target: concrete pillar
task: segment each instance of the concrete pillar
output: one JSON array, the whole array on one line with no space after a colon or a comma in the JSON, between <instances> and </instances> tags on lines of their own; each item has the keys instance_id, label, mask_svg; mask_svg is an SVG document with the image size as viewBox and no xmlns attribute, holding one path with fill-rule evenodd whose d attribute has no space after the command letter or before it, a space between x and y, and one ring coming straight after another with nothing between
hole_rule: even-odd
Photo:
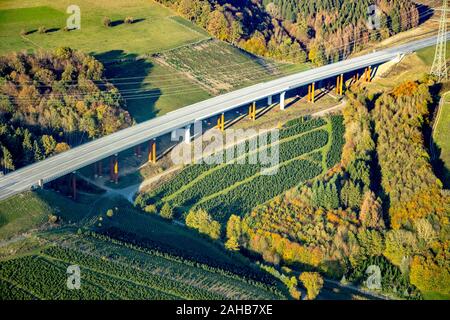
<instances>
[{"instance_id":1,"label":"concrete pillar","mask_svg":"<svg viewBox=\"0 0 450 320\"><path fill-rule=\"evenodd\" d=\"M94 178L97 178L98 176L98 163L96 162L93 164L94 168Z\"/></svg>"},{"instance_id":2,"label":"concrete pillar","mask_svg":"<svg viewBox=\"0 0 450 320\"><path fill-rule=\"evenodd\" d=\"M76 172L75 170L72 174L71 178L72 190L72 195L74 200L78 199L77 198L77 194L76 177Z\"/></svg>"},{"instance_id":3,"label":"concrete pillar","mask_svg":"<svg viewBox=\"0 0 450 320\"><path fill-rule=\"evenodd\" d=\"M286 91L285 91L281 93L280 96L280 110L285 110L285 99Z\"/></svg>"},{"instance_id":4,"label":"concrete pillar","mask_svg":"<svg viewBox=\"0 0 450 320\"><path fill-rule=\"evenodd\" d=\"M339 94L340 80L340 76L337 76L336 83L336 94Z\"/></svg>"},{"instance_id":5,"label":"concrete pillar","mask_svg":"<svg viewBox=\"0 0 450 320\"><path fill-rule=\"evenodd\" d=\"M271 106L273 102L272 99L273 101L272 96L271 94L268 98L267 104L270 106L270 104Z\"/></svg>"},{"instance_id":6,"label":"concrete pillar","mask_svg":"<svg viewBox=\"0 0 450 320\"><path fill-rule=\"evenodd\" d=\"M148 141L148 162L152 163L156 163L156 141L155 139Z\"/></svg>"},{"instance_id":7,"label":"concrete pillar","mask_svg":"<svg viewBox=\"0 0 450 320\"><path fill-rule=\"evenodd\" d=\"M222 130L220 131L224 131L225 127L225 117L223 112L218 118L217 121L217 129Z\"/></svg>"},{"instance_id":8,"label":"concrete pillar","mask_svg":"<svg viewBox=\"0 0 450 320\"><path fill-rule=\"evenodd\" d=\"M118 183L119 171L118 156L119 155L115 154L114 161L114 180L116 184Z\"/></svg>"},{"instance_id":9,"label":"concrete pillar","mask_svg":"<svg viewBox=\"0 0 450 320\"><path fill-rule=\"evenodd\" d=\"M114 156L111 156L110 159L110 181L113 182L114 180Z\"/></svg>"},{"instance_id":10,"label":"concrete pillar","mask_svg":"<svg viewBox=\"0 0 450 320\"><path fill-rule=\"evenodd\" d=\"M191 125L187 125L189 126L186 126L184 130L185 130L184 133L184 142L188 144L191 142L191 135L190 128L191 130Z\"/></svg>"},{"instance_id":11,"label":"concrete pillar","mask_svg":"<svg viewBox=\"0 0 450 320\"><path fill-rule=\"evenodd\" d=\"M140 158L142 155L141 149L141 145L138 145L137 148L137 156Z\"/></svg>"},{"instance_id":12,"label":"concrete pillar","mask_svg":"<svg viewBox=\"0 0 450 320\"><path fill-rule=\"evenodd\" d=\"M102 177L103 171L102 162L101 159L98 163L98 176L101 177Z\"/></svg>"},{"instance_id":13,"label":"concrete pillar","mask_svg":"<svg viewBox=\"0 0 450 320\"><path fill-rule=\"evenodd\" d=\"M175 129L174 131L171 132L171 141L176 141L177 137L177 133Z\"/></svg>"},{"instance_id":14,"label":"concrete pillar","mask_svg":"<svg viewBox=\"0 0 450 320\"><path fill-rule=\"evenodd\" d=\"M312 83L311 94L311 102L314 103L315 103L315 82Z\"/></svg>"},{"instance_id":15,"label":"concrete pillar","mask_svg":"<svg viewBox=\"0 0 450 320\"><path fill-rule=\"evenodd\" d=\"M252 120L256 120L256 102L253 102L249 107L249 119Z\"/></svg>"}]
</instances>

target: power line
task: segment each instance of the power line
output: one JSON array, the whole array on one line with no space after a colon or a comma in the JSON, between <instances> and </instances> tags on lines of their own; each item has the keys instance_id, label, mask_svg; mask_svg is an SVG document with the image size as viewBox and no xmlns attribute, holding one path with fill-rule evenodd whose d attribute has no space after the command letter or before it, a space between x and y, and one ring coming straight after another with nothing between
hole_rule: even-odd
<instances>
[{"instance_id":1,"label":"power line","mask_svg":"<svg viewBox=\"0 0 450 320\"><path fill-rule=\"evenodd\" d=\"M440 10L442 11L441 16L438 36L437 39L435 55L432 67L431 68L431 74L436 76L439 82L441 82L448 79L448 75L446 55L446 49L447 23L448 0L443 0L443 4Z\"/></svg>"}]
</instances>

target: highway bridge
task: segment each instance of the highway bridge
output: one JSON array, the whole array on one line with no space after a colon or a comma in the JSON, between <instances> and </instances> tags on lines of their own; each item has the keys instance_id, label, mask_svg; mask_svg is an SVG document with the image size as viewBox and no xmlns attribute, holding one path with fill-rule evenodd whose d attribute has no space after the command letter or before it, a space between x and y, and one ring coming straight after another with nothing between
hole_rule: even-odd
<instances>
[{"instance_id":1,"label":"highway bridge","mask_svg":"<svg viewBox=\"0 0 450 320\"><path fill-rule=\"evenodd\" d=\"M30 165L0 177L0 200L5 199L13 195L64 176L84 167L156 138L180 128L188 128L192 123L220 115L234 109L252 104L263 99L268 99L270 104L274 95L280 95L280 107L284 110L284 99L286 92L345 74L373 66L379 65L398 58L402 55L436 44L436 37L430 37L391 48L382 50L295 74L241 89L184 107L172 112L84 144L62 153ZM186 134L188 137L190 131L186 130Z\"/></svg>"}]
</instances>

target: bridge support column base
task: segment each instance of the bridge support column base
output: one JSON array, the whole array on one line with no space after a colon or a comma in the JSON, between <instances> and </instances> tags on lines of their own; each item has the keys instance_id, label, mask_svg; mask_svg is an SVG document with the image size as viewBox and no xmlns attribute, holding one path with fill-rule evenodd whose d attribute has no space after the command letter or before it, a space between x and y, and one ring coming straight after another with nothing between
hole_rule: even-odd
<instances>
[{"instance_id":1,"label":"bridge support column base","mask_svg":"<svg viewBox=\"0 0 450 320\"><path fill-rule=\"evenodd\" d=\"M184 143L189 144L190 144L191 140L191 131L190 133L191 126L189 125L185 128L184 137Z\"/></svg>"},{"instance_id":2,"label":"bridge support column base","mask_svg":"<svg viewBox=\"0 0 450 320\"><path fill-rule=\"evenodd\" d=\"M254 121L255 119L256 121L256 102L253 102L251 106L250 104L249 111L249 119Z\"/></svg>"},{"instance_id":3,"label":"bridge support column base","mask_svg":"<svg viewBox=\"0 0 450 320\"><path fill-rule=\"evenodd\" d=\"M77 198L77 185L76 174L75 170L72 174L71 179L72 190L72 194L73 200L76 200Z\"/></svg>"},{"instance_id":4,"label":"bridge support column base","mask_svg":"<svg viewBox=\"0 0 450 320\"><path fill-rule=\"evenodd\" d=\"M148 162L151 163L155 164L156 162L157 157L156 156L156 142L154 139L148 142Z\"/></svg>"},{"instance_id":5,"label":"bridge support column base","mask_svg":"<svg viewBox=\"0 0 450 320\"><path fill-rule=\"evenodd\" d=\"M222 131L224 131L225 127L225 117L223 113L218 117L217 122L217 129L218 129Z\"/></svg>"},{"instance_id":6,"label":"bridge support column base","mask_svg":"<svg viewBox=\"0 0 450 320\"><path fill-rule=\"evenodd\" d=\"M281 93L280 96L280 110L285 110L285 99L286 91L285 91Z\"/></svg>"}]
</instances>

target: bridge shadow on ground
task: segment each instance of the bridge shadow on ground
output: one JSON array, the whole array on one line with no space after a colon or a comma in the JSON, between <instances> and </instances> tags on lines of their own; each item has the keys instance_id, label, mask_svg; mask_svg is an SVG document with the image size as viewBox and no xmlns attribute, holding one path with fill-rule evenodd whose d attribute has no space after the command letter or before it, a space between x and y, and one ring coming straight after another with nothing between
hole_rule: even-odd
<instances>
[{"instance_id":1,"label":"bridge shadow on ground","mask_svg":"<svg viewBox=\"0 0 450 320\"><path fill-rule=\"evenodd\" d=\"M126 103L125 109L129 112L135 121L139 123L154 118L156 115L155 104L161 94L161 90L153 86L148 77L153 67L153 63L146 59L139 59L136 54L128 54L121 50L114 50L95 55L97 59L101 61L105 66L105 70L104 74L108 81L114 85L118 89Z\"/></svg>"}]
</instances>

